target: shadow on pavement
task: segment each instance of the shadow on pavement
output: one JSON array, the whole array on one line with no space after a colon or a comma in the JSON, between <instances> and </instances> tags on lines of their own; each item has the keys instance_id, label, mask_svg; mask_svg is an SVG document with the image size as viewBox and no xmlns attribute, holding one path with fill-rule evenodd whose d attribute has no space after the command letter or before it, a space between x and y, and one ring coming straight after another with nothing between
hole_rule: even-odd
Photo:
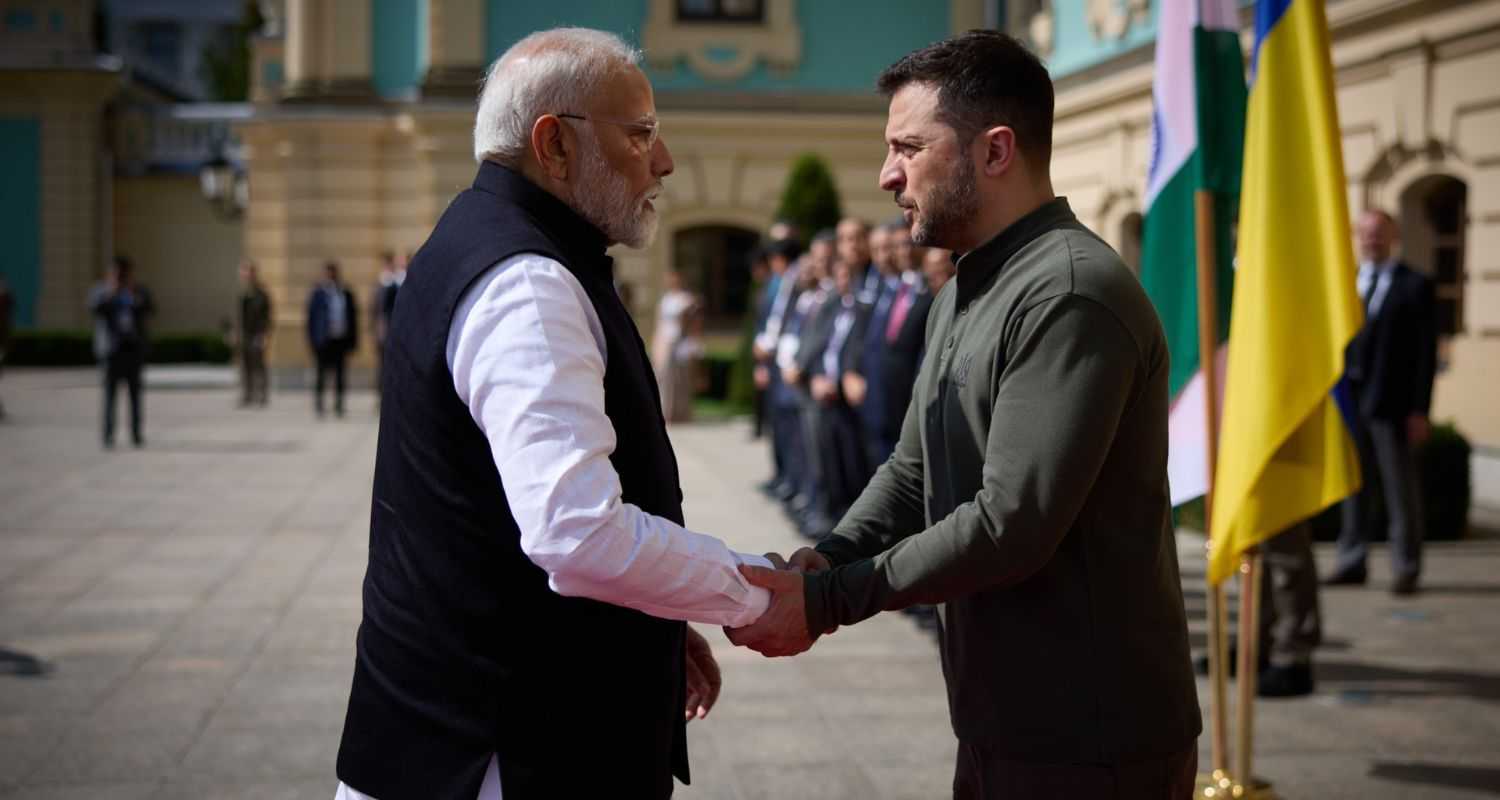
<instances>
[{"instance_id":1,"label":"shadow on pavement","mask_svg":"<svg viewBox=\"0 0 1500 800\"><path fill-rule=\"evenodd\" d=\"M147 450L170 453L229 454L276 453L288 454L298 452L305 449L302 443L296 441L252 440L215 441L209 440L171 440L165 441L149 440Z\"/></svg>"},{"instance_id":2,"label":"shadow on pavement","mask_svg":"<svg viewBox=\"0 0 1500 800\"><path fill-rule=\"evenodd\" d=\"M1467 697L1492 702L1500 702L1500 674L1471 672L1447 669L1417 670L1370 664L1332 661L1318 661L1315 668L1318 681L1345 684L1339 689L1366 692L1373 696L1402 697L1446 696ZM1346 684L1366 684L1379 684L1374 687L1352 686Z\"/></svg>"},{"instance_id":3,"label":"shadow on pavement","mask_svg":"<svg viewBox=\"0 0 1500 800\"><path fill-rule=\"evenodd\" d=\"M1459 789L1470 789L1500 795L1500 768L1463 766L1421 763L1377 762L1369 774L1374 777L1398 782Z\"/></svg>"},{"instance_id":4,"label":"shadow on pavement","mask_svg":"<svg viewBox=\"0 0 1500 800\"><path fill-rule=\"evenodd\" d=\"M25 677L36 677L44 675L54 670L52 665L30 654L0 647L0 675L11 675Z\"/></svg>"}]
</instances>

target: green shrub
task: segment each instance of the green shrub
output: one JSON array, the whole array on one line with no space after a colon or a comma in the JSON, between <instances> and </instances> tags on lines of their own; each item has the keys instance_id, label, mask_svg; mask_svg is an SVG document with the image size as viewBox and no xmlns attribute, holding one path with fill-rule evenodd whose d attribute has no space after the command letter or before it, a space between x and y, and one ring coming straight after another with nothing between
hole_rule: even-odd
<instances>
[{"instance_id":1,"label":"green shrub","mask_svg":"<svg viewBox=\"0 0 1500 800\"><path fill-rule=\"evenodd\" d=\"M172 334L153 337L148 357L151 363L165 364L202 363L225 364L231 360L231 350L221 334Z\"/></svg>"},{"instance_id":2,"label":"green shrub","mask_svg":"<svg viewBox=\"0 0 1500 800\"><path fill-rule=\"evenodd\" d=\"M95 363L92 332L72 330L32 330L14 332L5 363L10 366L68 367L73 366L89 366ZM148 358L151 363L164 364L193 363L229 363L232 352L219 333L190 333L186 334L165 334L152 337Z\"/></svg>"},{"instance_id":3,"label":"green shrub","mask_svg":"<svg viewBox=\"0 0 1500 800\"><path fill-rule=\"evenodd\" d=\"M85 366L94 364L93 341L92 334L87 331L55 330L14 331L6 357L6 366Z\"/></svg>"},{"instance_id":4,"label":"green shrub","mask_svg":"<svg viewBox=\"0 0 1500 800\"><path fill-rule=\"evenodd\" d=\"M1466 534L1472 497L1471 468L1472 448L1467 439L1451 424L1434 425L1431 437L1417 453L1420 472L1426 525L1426 538L1435 540L1449 540L1462 538Z\"/></svg>"},{"instance_id":5,"label":"green shrub","mask_svg":"<svg viewBox=\"0 0 1500 800\"><path fill-rule=\"evenodd\" d=\"M817 154L807 153L798 157L791 167L775 216L795 224L805 245L818 230L834 227L842 217L839 195L831 173L823 160Z\"/></svg>"}]
</instances>

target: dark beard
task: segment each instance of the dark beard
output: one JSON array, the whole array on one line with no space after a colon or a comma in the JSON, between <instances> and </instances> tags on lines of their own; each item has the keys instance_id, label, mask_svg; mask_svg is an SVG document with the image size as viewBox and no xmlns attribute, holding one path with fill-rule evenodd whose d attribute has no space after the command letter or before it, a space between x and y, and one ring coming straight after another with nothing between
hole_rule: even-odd
<instances>
[{"instance_id":1,"label":"dark beard","mask_svg":"<svg viewBox=\"0 0 1500 800\"><path fill-rule=\"evenodd\" d=\"M978 199L975 184L975 173L973 162L967 158L962 158L950 180L935 188L925 203L921 204L921 214L914 222L911 232L913 244L924 247L940 247L949 248L957 232L970 222L978 211Z\"/></svg>"}]
</instances>

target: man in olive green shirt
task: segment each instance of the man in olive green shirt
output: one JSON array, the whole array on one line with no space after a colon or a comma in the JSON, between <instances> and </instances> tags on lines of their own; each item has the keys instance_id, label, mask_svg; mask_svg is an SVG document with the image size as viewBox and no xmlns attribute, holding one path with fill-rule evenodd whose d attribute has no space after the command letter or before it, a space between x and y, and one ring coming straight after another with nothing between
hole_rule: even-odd
<instances>
[{"instance_id":1,"label":"man in olive green shirt","mask_svg":"<svg viewBox=\"0 0 1500 800\"><path fill-rule=\"evenodd\" d=\"M731 639L770 656L807 650L817 635L916 603L940 603L942 661L959 748L953 792L960 798L1128 797L1187 798L1193 791L1201 719L1192 671L1166 479L1169 358L1160 322L1143 291L1116 253L1078 221L1064 199L1053 197L1049 173L1053 103L1051 80L1042 64L1012 38L992 31L972 31L913 53L886 70L878 85L891 98L881 187L894 192L916 243L962 252L955 277L936 298L929 317L926 351L897 448L829 538L790 560L807 573L746 569L751 581L774 591L773 605L756 624L729 632Z\"/></svg>"}]
</instances>

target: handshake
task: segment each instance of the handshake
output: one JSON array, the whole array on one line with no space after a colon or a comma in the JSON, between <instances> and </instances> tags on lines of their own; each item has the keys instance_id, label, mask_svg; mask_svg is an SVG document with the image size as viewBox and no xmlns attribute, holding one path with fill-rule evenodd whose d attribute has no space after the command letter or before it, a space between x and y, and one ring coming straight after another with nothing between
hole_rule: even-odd
<instances>
[{"instance_id":1,"label":"handshake","mask_svg":"<svg viewBox=\"0 0 1500 800\"><path fill-rule=\"evenodd\" d=\"M825 571L832 566L824 556L811 548L801 548L788 560L775 553L768 553L764 556L777 568L773 569L750 565L741 565L738 569L750 584L767 589L772 595L766 610L754 623L738 628L725 628L725 634L733 644L752 649L768 657L792 656L808 650L819 635L828 631L808 631L803 574Z\"/></svg>"}]
</instances>

